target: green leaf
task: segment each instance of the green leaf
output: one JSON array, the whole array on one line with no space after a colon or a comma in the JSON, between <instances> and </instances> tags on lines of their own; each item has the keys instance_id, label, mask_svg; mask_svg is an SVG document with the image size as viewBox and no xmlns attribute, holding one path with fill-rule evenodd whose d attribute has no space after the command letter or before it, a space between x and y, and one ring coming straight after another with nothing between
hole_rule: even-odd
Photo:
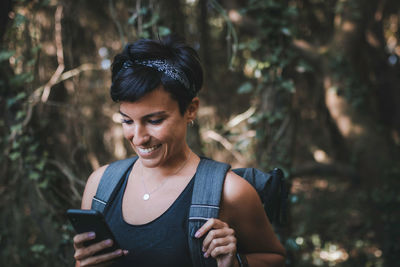
<instances>
[{"instance_id":1,"label":"green leaf","mask_svg":"<svg viewBox=\"0 0 400 267\"><path fill-rule=\"evenodd\" d=\"M26 63L26 66L30 66L29 67L34 65L36 63L36 59L34 58L30 60Z\"/></svg>"},{"instance_id":2,"label":"green leaf","mask_svg":"<svg viewBox=\"0 0 400 267\"><path fill-rule=\"evenodd\" d=\"M35 144L31 145L28 150L30 152L35 152L36 150L39 146L38 142L37 144L36 142Z\"/></svg>"},{"instance_id":3,"label":"green leaf","mask_svg":"<svg viewBox=\"0 0 400 267\"><path fill-rule=\"evenodd\" d=\"M142 15L146 15L148 11L148 8L147 7L143 7L139 10L139 14Z\"/></svg>"},{"instance_id":4,"label":"green leaf","mask_svg":"<svg viewBox=\"0 0 400 267\"><path fill-rule=\"evenodd\" d=\"M159 15L158 14L154 14L149 22L145 23L142 25L143 29L146 29L156 24L159 19Z\"/></svg>"},{"instance_id":5,"label":"green leaf","mask_svg":"<svg viewBox=\"0 0 400 267\"><path fill-rule=\"evenodd\" d=\"M44 160L43 158L40 162L35 165L36 168L41 171L44 169L46 162L45 158Z\"/></svg>"},{"instance_id":6,"label":"green leaf","mask_svg":"<svg viewBox=\"0 0 400 267\"><path fill-rule=\"evenodd\" d=\"M21 130L22 130L22 124L16 124L12 126L11 125L10 130L13 132L17 132Z\"/></svg>"},{"instance_id":7,"label":"green leaf","mask_svg":"<svg viewBox=\"0 0 400 267\"><path fill-rule=\"evenodd\" d=\"M158 27L158 32L160 36L165 36L171 33L171 30L168 28L163 26L159 26L161 27Z\"/></svg>"},{"instance_id":8,"label":"green leaf","mask_svg":"<svg viewBox=\"0 0 400 267\"><path fill-rule=\"evenodd\" d=\"M13 50L7 51L9 50L2 50L4 51L0 51L0 62L6 61L7 60L15 54L15 51Z\"/></svg>"},{"instance_id":9,"label":"green leaf","mask_svg":"<svg viewBox=\"0 0 400 267\"><path fill-rule=\"evenodd\" d=\"M40 3L41 6L48 6L50 4L50 0L42 0Z\"/></svg>"},{"instance_id":10,"label":"green leaf","mask_svg":"<svg viewBox=\"0 0 400 267\"><path fill-rule=\"evenodd\" d=\"M139 37L141 38L145 38L146 39L150 37L150 33L147 31L143 31L140 35Z\"/></svg>"},{"instance_id":11,"label":"green leaf","mask_svg":"<svg viewBox=\"0 0 400 267\"><path fill-rule=\"evenodd\" d=\"M31 250L32 252L37 253L43 252L46 248L43 244L36 244L32 246L31 245Z\"/></svg>"},{"instance_id":12,"label":"green leaf","mask_svg":"<svg viewBox=\"0 0 400 267\"><path fill-rule=\"evenodd\" d=\"M26 83L32 82L34 78L33 74L30 72L25 72L27 73L23 73L16 75L10 79L10 85L15 86L20 86L25 84Z\"/></svg>"},{"instance_id":13,"label":"green leaf","mask_svg":"<svg viewBox=\"0 0 400 267\"><path fill-rule=\"evenodd\" d=\"M27 18L21 14L19 13L17 13L14 19L14 26L18 28L19 27L28 20L27 19Z\"/></svg>"},{"instance_id":14,"label":"green leaf","mask_svg":"<svg viewBox=\"0 0 400 267\"><path fill-rule=\"evenodd\" d=\"M18 120L24 117L25 117L26 113L24 110L21 110L17 112L16 116L16 120Z\"/></svg>"},{"instance_id":15,"label":"green leaf","mask_svg":"<svg viewBox=\"0 0 400 267\"><path fill-rule=\"evenodd\" d=\"M40 174L34 171L30 172L28 176L29 176L29 179L34 180L38 180L40 178Z\"/></svg>"},{"instance_id":16,"label":"green leaf","mask_svg":"<svg viewBox=\"0 0 400 267\"><path fill-rule=\"evenodd\" d=\"M26 97L26 93L25 92L21 92L17 94L16 99L18 100L22 99Z\"/></svg>"},{"instance_id":17,"label":"green leaf","mask_svg":"<svg viewBox=\"0 0 400 267\"><path fill-rule=\"evenodd\" d=\"M11 155L10 153L8 157L13 161L14 161L18 158L20 157L20 152L16 151L18 152L12 152Z\"/></svg>"},{"instance_id":18,"label":"green leaf","mask_svg":"<svg viewBox=\"0 0 400 267\"><path fill-rule=\"evenodd\" d=\"M14 141L12 144L12 149L14 149L14 150L20 147L20 142L19 142L15 140Z\"/></svg>"},{"instance_id":19,"label":"green leaf","mask_svg":"<svg viewBox=\"0 0 400 267\"><path fill-rule=\"evenodd\" d=\"M45 180L38 184L39 188L44 189L48 187L48 181L46 178Z\"/></svg>"},{"instance_id":20,"label":"green leaf","mask_svg":"<svg viewBox=\"0 0 400 267\"><path fill-rule=\"evenodd\" d=\"M128 20L128 24L131 25L133 25L135 22L137 18L138 17L136 13L134 13Z\"/></svg>"},{"instance_id":21,"label":"green leaf","mask_svg":"<svg viewBox=\"0 0 400 267\"><path fill-rule=\"evenodd\" d=\"M250 82L246 82L244 83L239 87L237 91L239 95L240 94L244 94L249 93L253 90L253 86Z\"/></svg>"},{"instance_id":22,"label":"green leaf","mask_svg":"<svg viewBox=\"0 0 400 267\"><path fill-rule=\"evenodd\" d=\"M39 45L32 47L31 50L32 54L35 54L41 50L42 47L39 43Z\"/></svg>"},{"instance_id":23,"label":"green leaf","mask_svg":"<svg viewBox=\"0 0 400 267\"><path fill-rule=\"evenodd\" d=\"M281 29L281 31L284 35L289 36L291 35L291 31L287 28L285 27Z\"/></svg>"},{"instance_id":24,"label":"green leaf","mask_svg":"<svg viewBox=\"0 0 400 267\"><path fill-rule=\"evenodd\" d=\"M295 88L294 84L292 80L286 80L281 83L282 88L283 88L291 93L294 93L295 92Z\"/></svg>"}]
</instances>

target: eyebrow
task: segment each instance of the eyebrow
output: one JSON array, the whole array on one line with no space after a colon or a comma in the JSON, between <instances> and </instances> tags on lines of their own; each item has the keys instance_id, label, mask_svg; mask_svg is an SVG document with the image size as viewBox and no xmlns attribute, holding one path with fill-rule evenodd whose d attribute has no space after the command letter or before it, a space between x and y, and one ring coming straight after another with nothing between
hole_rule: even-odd
<instances>
[{"instance_id":1,"label":"eyebrow","mask_svg":"<svg viewBox=\"0 0 400 267\"><path fill-rule=\"evenodd\" d=\"M167 112L163 111L159 111L157 112L151 113L144 116L141 118L145 119L155 116L163 115ZM121 111L120 109L119 112L122 116L130 118L129 117L129 116Z\"/></svg>"}]
</instances>

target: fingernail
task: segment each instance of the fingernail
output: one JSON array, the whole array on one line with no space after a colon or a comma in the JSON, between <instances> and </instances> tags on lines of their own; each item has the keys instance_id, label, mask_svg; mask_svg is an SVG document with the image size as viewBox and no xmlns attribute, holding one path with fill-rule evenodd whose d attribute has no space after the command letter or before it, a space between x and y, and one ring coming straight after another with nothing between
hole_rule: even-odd
<instances>
[{"instance_id":1,"label":"fingernail","mask_svg":"<svg viewBox=\"0 0 400 267\"><path fill-rule=\"evenodd\" d=\"M195 237L198 238L199 238L201 233L202 232L198 231L195 233Z\"/></svg>"},{"instance_id":2,"label":"fingernail","mask_svg":"<svg viewBox=\"0 0 400 267\"><path fill-rule=\"evenodd\" d=\"M110 245L114 242L110 239L108 239L105 241L106 245Z\"/></svg>"},{"instance_id":3,"label":"fingernail","mask_svg":"<svg viewBox=\"0 0 400 267\"><path fill-rule=\"evenodd\" d=\"M116 255L119 255L123 252L121 251L123 250L119 249L113 253Z\"/></svg>"},{"instance_id":4,"label":"fingernail","mask_svg":"<svg viewBox=\"0 0 400 267\"><path fill-rule=\"evenodd\" d=\"M95 233L94 232L90 232L88 235L89 238L94 238L95 237Z\"/></svg>"},{"instance_id":5,"label":"fingernail","mask_svg":"<svg viewBox=\"0 0 400 267\"><path fill-rule=\"evenodd\" d=\"M126 256L129 252L128 250L123 250L123 252Z\"/></svg>"},{"instance_id":6,"label":"fingernail","mask_svg":"<svg viewBox=\"0 0 400 267\"><path fill-rule=\"evenodd\" d=\"M207 250L203 247L202 246L202 251L205 252Z\"/></svg>"},{"instance_id":7,"label":"fingernail","mask_svg":"<svg viewBox=\"0 0 400 267\"><path fill-rule=\"evenodd\" d=\"M209 255L206 253L205 253L202 255L206 258L208 258Z\"/></svg>"}]
</instances>

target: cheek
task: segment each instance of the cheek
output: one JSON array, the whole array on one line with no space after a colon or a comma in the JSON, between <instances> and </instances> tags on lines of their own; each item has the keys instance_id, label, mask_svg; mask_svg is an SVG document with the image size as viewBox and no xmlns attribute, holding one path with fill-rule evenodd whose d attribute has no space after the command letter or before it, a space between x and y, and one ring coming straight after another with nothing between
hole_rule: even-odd
<instances>
[{"instance_id":1,"label":"cheek","mask_svg":"<svg viewBox=\"0 0 400 267\"><path fill-rule=\"evenodd\" d=\"M123 134L126 139L131 140L133 137L132 131L130 131L128 126L124 125L122 127Z\"/></svg>"},{"instance_id":2,"label":"cheek","mask_svg":"<svg viewBox=\"0 0 400 267\"><path fill-rule=\"evenodd\" d=\"M165 142L172 143L174 143L182 141L185 137L185 129L184 129L179 125L175 124L173 125L169 125L165 127L156 133L154 133L154 137Z\"/></svg>"}]
</instances>

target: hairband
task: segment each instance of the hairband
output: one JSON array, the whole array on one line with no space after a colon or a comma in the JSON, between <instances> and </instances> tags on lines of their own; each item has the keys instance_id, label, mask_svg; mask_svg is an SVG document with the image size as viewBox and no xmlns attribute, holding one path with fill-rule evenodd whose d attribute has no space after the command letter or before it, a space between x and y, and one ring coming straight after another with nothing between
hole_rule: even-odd
<instances>
[{"instance_id":1,"label":"hairband","mask_svg":"<svg viewBox=\"0 0 400 267\"><path fill-rule=\"evenodd\" d=\"M121 69L117 75L118 76L121 71L121 70L126 69L130 67L132 67L136 64L145 66L153 68L165 74L169 77L179 82L193 95L197 94L195 93L194 84L190 85L189 81L186 75L183 71L181 71L175 67L166 60L162 60L156 59L154 60L137 60L133 61L129 60L125 61Z\"/></svg>"}]
</instances>

